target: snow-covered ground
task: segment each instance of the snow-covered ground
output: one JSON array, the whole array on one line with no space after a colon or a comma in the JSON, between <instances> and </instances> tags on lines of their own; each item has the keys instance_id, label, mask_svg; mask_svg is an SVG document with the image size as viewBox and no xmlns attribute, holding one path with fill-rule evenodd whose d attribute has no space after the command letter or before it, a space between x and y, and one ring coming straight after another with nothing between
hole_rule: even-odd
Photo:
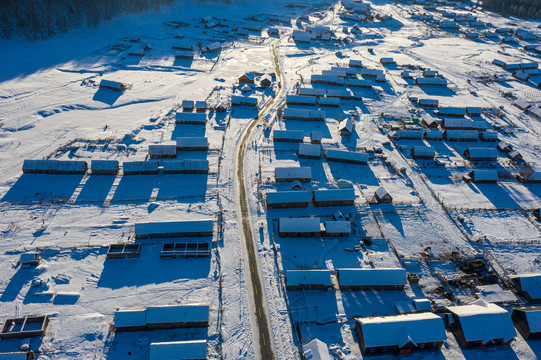
<instances>
[{"instance_id":1,"label":"snow-covered ground","mask_svg":"<svg viewBox=\"0 0 541 360\"><path fill-rule=\"evenodd\" d=\"M182 100L206 100L211 105L229 102L232 94L241 94L237 79L246 72L275 73L275 65L270 45L273 41L284 78L283 91L250 136L245 165L251 217L275 358L299 359L299 347L314 337L326 342L334 359L358 359L363 357L354 331L355 317L398 314L396 303L415 298L428 298L438 305L471 300L474 294L443 286L441 281L465 275L457 271L454 260L482 254L488 266L499 274L498 285L507 274L540 271L541 223L532 216L532 210L541 207L541 184L522 184L513 178L525 163L541 170L541 121L510 104L517 98L539 106L541 91L514 78L512 74L491 63L494 58L510 62L539 61L539 55L522 49L528 42L505 44L484 38L468 39L459 31L438 29L434 22L413 19L412 14L429 13L442 20L442 13L417 5L371 0L373 14L392 14L393 20L358 22L362 33L352 31L355 21L342 19L343 4L325 0L261 2L251 0L234 4L179 2L160 11L120 17L95 29L82 29L45 41L32 43L18 39L0 41L0 70L0 305L1 321L13 317L48 314L51 318L44 338L33 341L30 348L41 352L40 359L148 359L150 342L208 339L208 358L249 359L259 356L248 263L240 221L236 172L238 145L246 128L258 116L258 109L233 107L224 113L209 110L207 125L174 124ZM521 153L525 161L518 165L499 152L497 162L470 163L463 152L470 147L496 147L497 143L420 140L389 140L386 134L414 118L437 119L437 113L409 102L409 97L437 99L441 106L483 107L483 116L475 116ZM208 159L209 174L107 175L21 174L24 159L147 161L149 144L172 144L182 136L208 137L209 151L178 151L177 159ZM310 84L310 77L334 66L347 67L350 59L361 60L366 68L383 70L385 82L374 82L372 89L354 89L363 100L342 100L339 108L326 108L326 121L283 120L279 115L287 94L296 94L298 86L340 90L344 87ZM339 290L285 290L285 270L372 267L402 267L419 275L419 284L408 284L404 291L365 291ZM135 222L188 220L210 218L215 222L211 257L166 259L159 256L164 240L134 239ZM187 303L210 303L210 327L115 334L112 330L114 310ZM266 210L265 192L291 189L290 183L275 183L274 168L286 166L310 166L313 178L303 189L354 188L355 205ZM408 355L416 359L531 359L541 356L540 344L520 337L509 347L463 350L450 331L441 351ZM321 131L323 150L371 151L367 166L297 157L298 144L272 142L273 130ZM350 237L292 238L278 236L278 218L316 216L329 221L338 209L353 222ZM476 9L453 9L491 24L482 30L523 28L541 35L537 22L505 18ZM306 25L329 26L337 39L296 44L290 34ZM400 75L404 69L419 77L423 70L435 70L449 82L447 88L421 87ZM462 177L474 168L495 169L505 175L496 185L465 182ZM105 258L109 244L140 243L140 258L118 260ZM435 148L439 165L410 157L410 148L421 145ZM260 99L260 108L279 92L275 81L269 88L254 87L246 93ZM172 45L188 41L196 47L194 60L175 59ZM25 251L40 251L41 261L36 268L21 268L17 261ZM120 93L98 87L101 78L128 83L132 88ZM393 197L393 204L374 204L374 193L382 184ZM339 120L353 118L354 132L345 138L338 133ZM18 340L0 340L0 351L17 351L22 343ZM223 49L203 54L197 48L219 41ZM222 25L206 29L202 17L209 16ZM144 45L150 47L143 57L128 54ZM397 64L383 67L381 57L393 57ZM245 35L232 29L262 27ZM279 29L279 36L267 34L270 27Z\"/></svg>"}]
</instances>

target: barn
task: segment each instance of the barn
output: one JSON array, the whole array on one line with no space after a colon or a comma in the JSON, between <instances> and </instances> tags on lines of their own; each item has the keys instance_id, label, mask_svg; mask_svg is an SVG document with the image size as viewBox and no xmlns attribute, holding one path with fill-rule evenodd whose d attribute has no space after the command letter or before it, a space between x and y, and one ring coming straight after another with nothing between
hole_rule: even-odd
<instances>
[{"instance_id":1,"label":"barn","mask_svg":"<svg viewBox=\"0 0 541 360\"><path fill-rule=\"evenodd\" d=\"M471 177L473 182L478 183L494 183L498 181L498 174L497 170L484 170L476 169L471 172Z\"/></svg>"},{"instance_id":2,"label":"barn","mask_svg":"<svg viewBox=\"0 0 541 360\"><path fill-rule=\"evenodd\" d=\"M413 351L424 350L439 350L444 342L447 338L442 318L435 314L428 312L429 313L406 314L379 317L359 318L355 318L355 332L359 341L363 354L374 354L387 352L391 352L395 354L407 354Z\"/></svg>"},{"instance_id":3,"label":"barn","mask_svg":"<svg viewBox=\"0 0 541 360\"><path fill-rule=\"evenodd\" d=\"M323 107L339 107L340 105L340 100L339 98L325 97L320 97L318 100L318 104Z\"/></svg>"},{"instance_id":4,"label":"barn","mask_svg":"<svg viewBox=\"0 0 541 360\"><path fill-rule=\"evenodd\" d=\"M347 119L340 121L338 131L341 137L342 136L349 136L352 134L354 125L350 118L347 118Z\"/></svg>"},{"instance_id":5,"label":"barn","mask_svg":"<svg viewBox=\"0 0 541 360\"><path fill-rule=\"evenodd\" d=\"M176 150L183 151L208 151L208 139L205 137L176 137Z\"/></svg>"},{"instance_id":6,"label":"barn","mask_svg":"<svg viewBox=\"0 0 541 360\"><path fill-rule=\"evenodd\" d=\"M316 144L321 144L322 139L323 135L321 131L312 131L310 134L310 142Z\"/></svg>"},{"instance_id":7,"label":"barn","mask_svg":"<svg viewBox=\"0 0 541 360\"><path fill-rule=\"evenodd\" d=\"M300 158L319 159L321 156L321 145L319 144L305 144L301 143L299 144L298 153L298 157Z\"/></svg>"},{"instance_id":8,"label":"barn","mask_svg":"<svg viewBox=\"0 0 541 360\"><path fill-rule=\"evenodd\" d=\"M156 161L126 161L122 163L123 171L123 175L141 175L158 174L159 168L159 163Z\"/></svg>"},{"instance_id":9,"label":"barn","mask_svg":"<svg viewBox=\"0 0 541 360\"><path fill-rule=\"evenodd\" d=\"M148 150L148 154L150 158L176 158L177 154L177 150L176 145L172 144L173 145L157 144L152 144L154 145L149 145Z\"/></svg>"},{"instance_id":10,"label":"barn","mask_svg":"<svg viewBox=\"0 0 541 360\"><path fill-rule=\"evenodd\" d=\"M463 348L493 345L508 345L515 338L516 334L510 315L506 310L494 304L493 304L480 299L468 305L452 306L444 308L449 312L445 317L445 321Z\"/></svg>"},{"instance_id":11,"label":"barn","mask_svg":"<svg viewBox=\"0 0 541 360\"><path fill-rule=\"evenodd\" d=\"M317 88L312 88L302 87L298 89L298 95L306 96L323 97L326 95L326 91L325 89Z\"/></svg>"},{"instance_id":12,"label":"barn","mask_svg":"<svg viewBox=\"0 0 541 360\"><path fill-rule=\"evenodd\" d=\"M399 268L370 268L366 269L356 268L342 268L337 270L337 277L341 289L358 290L403 290L407 282L406 272L405 269Z\"/></svg>"},{"instance_id":13,"label":"barn","mask_svg":"<svg viewBox=\"0 0 541 360\"><path fill-rule=\"evenodd\" d=\"M355 197L355 193L353 188L349 188L345 189L334 189L316 190L313 192L313 196L314 202L316 206L341 206L354 205Z\"/></svg>"},{"instance_id":14,"label":"barn","mask_svg":"<svg viewBox=\"0 0 541 360\"><path fill-rule=\"evenodd\" d=\"M472 120L461 118L444 118L443 121L443 128L450 130L467 130L472 129L474 125Z\"/></svg>"},{"instance_id":15,"label":"barn","mask_svg":"<svg viewBox=\"0 0 541 360\"><path fill-rule=\"evenodd\" d=\"M304 140L304 132L301 130L274 130L273 133L273 140L275 141L292 142L301 142L301 144Z\"/></svg>"},{"instance_id":16,"label":"barn","mask_svg":"<svg viewBox=\"0 0 541 360\"><path fill-rule=\"evenodd\" d=\"M293 120L316 121L324 121L326 116L325 111L317 110L302 109L292 108L285 108L283 111L282 118L285 120Z\"/></svg>"},{"instance_id":17,"label":"barn","mask_svg":"<svg viewBox=\"0 0 541 360\"><path fill-rule=\"evenodd\" d=\"M287 95L286 98L286 105L297 105L314 106L316 103L316 98L312 96L298 95Z\"/></svg>"},{"instance_id":18,"label":"barn","mask_svg":"<svg viewBox=\"0 0 541 360\"><path fill-rule=\"evenodd\" d=\"M498 156L498 151L494 148L469 148L465 150L463 154L468 160L473 161L496 161Z\"/></svg>"},{"instance_id":19,"label":"barn","mask_svg":"<svg viewBox=\"0 0 541 360\"><path fill-rule=\"evenodd\" d=\"M529 273L527 274L511 275L510 277L513 283L518 290L520 294L525 297L529 302L541 300L541 273Z\"/></svg>"},{"instance_id":20,"label":"barn","mask_svg":"<svg viewBox=\"0 0 541 360\"><path fill-rule=\"evenodd\" d=\"M319 237L321 234L321 229L320 218L315 217L291 218L283 217L279 219L279 237Z\"/></svg>"},{"instance_id":21,"label":"barn","mask_svg":"<svg viewBox=\"0 0 541 360\"><path fill-rule=\"evenodd\" d=\"M119 165L117 160L92 160L91 163L91 167L90 165L92 175L104 174L105 175L116 175L118 172Z\"/></svg>"},{"instance_id":22,"label":"barn","mask_svg":"<svg viewBox=\"0 0 541 360\"><path fill-rule=\"evenodd\" d=\"M149 360L207 360L207 340L189 340L187 341L155 342L150 343Z\"/></svg>"},{"instance_id":23,"label":"barn","mask_svg":"<svg viewBox=\"0 0 541 360\"><path fill-rule=\"evenodd\" d=\"M445 130L444 133L444 139L448 141L465 142L475 142L478 140L479 136L479 132L475 130Z\"/></svg>"},{"instance_id":24,"label":"barn","mask_svg":"<svg viewBox=\"0 0 541 360\"><path fill-rule=\"evenodd\" d=\"M234 106L238 106L257 107L258 105L258 98L249 96L243 96L233 95L231 98L231 104Z\"/></svg>"},{"instance_id":25,"label":"barn","mask_svg":"<svg viewBox=\"0 0 541 360\"><path fill-rule=\"evenodd\" d=\"M410 156L415 159L434 159L436 153L434 148L426 146L413 146L410 152Z\"/></svg>"},{"instance_id":26,"label":"barn","mask_svg":"<svg viewBox=\"0 0 541 360\"><path fill-rule=\"evenodd\" d=\"M203 220L190 220L166 222L135 223L134 232L136 238L142 238L185 237L194 237L213 236L213 221L209 219Z\"/></svg>"},{"instance_id":27,"label":"barn","mask_svg":"<svg viewBox=\"0 0 541 360\"><path fill-rule=\"evenodd\" d=\"M332 288L331 275L330 270L326 269L311 269L309 270L286 270L286 287L291 290L304 289L324 290L328 290Z\"/></svg>"},{"instance_id":28,"label":"barn","mask_svg":"<svg viewBox=\"0 0 541 360\"><path fill-rule=\"evenodd\" d=\"M163 163L163 174L208 174L209 170L209 164L208 160L200 159L188 159L184 160L168 161Z\"/></svg>"},{"instance_id":29,"label":"barn","mask_svg":"<svg viewBox=\"0 0 541 360\"><path fill-rule=\"evenodd\" d=\"M439 100L435 99L419 99L418 102L419 105L423 107L433 107L437 108L439 105Z\"/></svg>"},{"instance_id":30,"label":"barn","mask_svg":"<svg viewBox=\"0 0 541 360\"><path fill-rule=\"evenodd\" d=\"M440 141L443 139L443 135L442 131L438 130L427 130L424 135L424 138L427 140L436 141Z\"/></svg>"},{"instance_id":31,"label":"barn","mask_svg":"<svg viewBox=\"0 0 541 360\"><path fill-rule=\"evenodd\" d=\"M57 174L85 174L87 170L87 165L86 161L74 161L52 160L24 160L22 168L23 173L34 173Z\"/></svg>"},{"instance_id":32,"label":"barn","mask_svg":"<svg viewBox=\"0 0 541 360\"><path fill-rule=\"evenodd\" d=\"M149 306L142 310L119 310L114 313L114 330L118 332L127 331L133 331L153 329L192 328L190 327L208 327L209 321L209 304L183 304L179 305L167 305Z\"/></svg>"},{"instance_id":33,"label":"barn","mask_svg":"<svg viewBox=\"0 0 541 360\"><path fill-rule=\"evenodd\" d=\"M326 160L331 161L348 163L361 164L368 164L368 153L353 152L345 150L326 150Z\"/></svg>"},{"instance_id":34,"label":"barn","mask_svg":"<svg viewBox=\"0 0 541 360\"><path fill-rule=\"evenodd\" d=\"M277 208L283 208L306 207L310 204L310 193L307 191L279 191L275 192L266 192L266 203L268 209Z\"/></svg>"},{"instance_id":35,"label":"barn","mask_svg":"<svg viewBox=\"0 0 541 360\"><path fill-rule=\"evenodd\" d=\"M121 92L129 88L129 85L120 82L108 80L104 79L100 81L99 87L102 88L106 88L112 90Z\"/></svg>"},{"instance_id":36,"label":"barn","mask_svg":"<svg viewBox=\"0 0 541 360\"><path fill-rule=\"evenodd\" d=\"M416 78L415 83L420 86L447 86L447 80L443 78L437 77L433 78L429 77L420 77Z\"/></svg>"},{"instance_id":37,"label":"barn","mask_svg":"<svg viewBox=\"0 0 541 360\"><path fill-rule=\"evenodd\" d=\"M384 186L380 186L375 192L374 194L374 198L377 203L392 203L393 199L392 197L387 190L386 190Z\"/></svg>"},{"instance_id":38,"label":"barn","mask_svg":"<svg viewBox=\"0 0 541 360\"><path fill-rule=\"evenodd\" d=\"M479 134L481 141L490 142L497 142L499 141L498 134L497 132L493 131L483 131Z\"/></svg>"},{"instance_id":39,"label":"barn","mask_svg":"<svg viewBox=\"0 0 541 360\"><path fill-rule=\"evenodd\" d=\"M531 307L522 307L513 309L511 317L516 328L522 335L526 339L530 339L541 338L541 306L535 306Z\"/></svg>"},{"instance_id":40,"label":"barn","mask_svg":"<svg viewBox=\"0 0 541 360\"><path fill-rule=\"evenodd\" d=\"M184 100L181 102L181 106L183 110L184 111L193 111L194 107L194 101L192 100Z\"/></svg>"},{"instance_id":41,"label":"barn","mask_svg":"<svg viewBox=\"0 0 541 360\"><path fill-rule=\"evenodd\" d=\"M309 182L312 180L311 167L276 167L275 170L275 176L276 182L290 182L296 180L303 182Z\"/></svg>"},{"instance_id":42,"label":"barn","mask_svg":"<svg viewBox=\"0 0 541 360\"><path fill-rule=\"evenodd\" d=\"M205 113L180 112L177 112L175 116L175 122L178 124L196 124L203 125L207 122L207 117Z\"/></svg>"},{"instance_id":43,"label":"barn","mask_svg":"<svg viewBox=\"0 0 541 360\"><path fill-rule=\"evenodd\" d=\"M349 236L351 232L351 225L349 221L328 221L324 222L324 235L327 236L331 237L344 236Z\"/></svg>"}]
</instances>

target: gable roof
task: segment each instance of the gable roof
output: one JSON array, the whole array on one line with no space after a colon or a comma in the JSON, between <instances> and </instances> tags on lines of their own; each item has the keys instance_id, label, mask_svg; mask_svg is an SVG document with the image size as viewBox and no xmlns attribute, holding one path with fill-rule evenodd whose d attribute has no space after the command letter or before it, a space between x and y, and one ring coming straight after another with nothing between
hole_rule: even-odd
<instances>
[{"instance_id":1,"label":"gable roof","mask_svg":"<svg viewBox=\"0 0 541 360\"><path fill-rule=\"evenodd\" d=\"M406 314L394 316L377 317L369 318L360 318L356 319L362 328L365 347L371 347L390 346L397 345L401 347L411 342L414 344L445 341L447 338L442 318L432 313L420 313L416 314Z\"/></svg>"},{"instance_id":2,"label":"gable roof","mask_svg":"<svg viewBox=\"0 0 541 360\"><path fill-rule=\"evenodd\" d=\"M508 312L499 306L482 300L478 300L468 305L454 306L447 307L447 310L458 316L464 336L467 342L474 341L482 341L484 344L493 339L502 339L506 342L516 336L516 332Z\"/></svg>"}]
</instances>

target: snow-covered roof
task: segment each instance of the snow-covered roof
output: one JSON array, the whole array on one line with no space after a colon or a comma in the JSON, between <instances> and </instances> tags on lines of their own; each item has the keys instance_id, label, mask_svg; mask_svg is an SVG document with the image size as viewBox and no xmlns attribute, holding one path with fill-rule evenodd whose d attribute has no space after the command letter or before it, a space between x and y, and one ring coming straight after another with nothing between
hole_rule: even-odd
<instances>
[{"instance_id":1,"label":"snow-covered roof","mask_svg":"<svg viewBox=\"0 0 541 360\"><path fill-rule=\"evenodd\" d=\"M363 68L361 71L361 76L366 77L371 77L384 76L384 72L382 70L376 69Z\"/></svg>"},{"instance_id":2,"label":"snow-covered roof","mask_svg":"<svg viewBox=\"0 0 541 360\"><path fill-rule=\"evenodd\" d=\"M393 316L366 318L357 318L356 321L361 325L365 347L396 346L402 347L410 342L414 344L445 341L447 338L442 318L432 313L418 313L414 314L405 314Z\"/></svg>"},{"instance_id":3,"label":"snow-covered roof","mask_svg":"<svg viewBox=\"0 0 541 360\"><path fill-rule=\"evenodd\" d=\"M351 230L350 227L350 222L348 221L327 221L323 224L325 224L325 230L327 234L345 233L349 234Z\"/></svg>"},{"instance_id":4,"label":"snow-covered roof","mask_svg":"<svg viewBox=\"0 0 541 360\"><path fill-rule=\"evenodd\" d=\"M348 133L351 133L353 129L353 123L350 118L346 118L348 119L342 120L339 124L339 131L343 132L344 131Z\"/></svg>"},{"instance_id":5,"label":"snow-covered roof","mask_svg":"<svg viewBox=\"0 0 541 360\"><path fill-rule=\"evenodd\" d=\"M345 150L326 150L326 156L328 160L348 160L357 162L368 163L368 154L359 152L353 152Z\"/></svg>"},{"instance_id":6,"label":"snow-covered roof","mask_svg":"<svg viewBox=\"0 0 541 360\"><path fill-rule=\"evenodd\" d=\"M145 172L149 171L152 172L156 172L158 171L159 163L156 161L124 161L122 165L124 173L135 172L140 172L144 171Z\"/></svg>"},{"instance_id":7,"label":"snow-covered roof","mask_svg":"<svg viewBox=\"0 0 541 360\"><path fill-rule=\"evenodd\" d=\"M327 345L323 342L318 339L314 339L308 343L303 345L303 352L305 360L331 360L328 349Z\"/></svg>"},{"instance_id":8,"label":"snow-covered roof","mask_svg":"<svg viewBox=\"0 0 541 360\"><path fill-rule=\"evenodd\" d=\"M368 80L361 79L355 78L349 78L348 81L347 85L351 87L372 87L372 81Z\"/></svg>"},{"instance_id":9,"label":"snow-covered roof","mask_svg":"<svg viewBox=\"0 0 541 360\"><path fill-rule=\"evenodd\" d=\"M150 325L152 324L171 323L209 322L209 304L184 304L182 305L170 305L148 306L146 310L146 323Z\"/></svg>"},{"instance_id":10,"label":"snow-covered roof","mask_svg":"<svg viewBox=\"0 0 541 360\"><path fill-rule=\"evenodd\" d=\"M311 179L312 175L311 174L311 167L276 167L275 170L275 174L276 180L285 179L285 180L292 179L300 179L298 178L307 179L305 178Z\"/></svg>"},{"instance_id":11,"label":"snow-covered roof","mask_svg":"<svg viewBox=\"0 0 541 360\"><path fill-rule=\"evenodd\" d=\"M284 119L315 120L325 120L325 112L320 110L299 109L295 108L285 108L283 111L283 117Z\"/></svg>"},{"instance_id":12,"label":"snow-covered roof","mask_svg":"<svg viewBox=\"0 0 541 360\"><path fill-rule=\"evenodd\" d=\"M488 285L481 285L477 286L476 290L476 294L480 300L482 299L492 303L512 303L518 300L516 296L509 290L503 290L500 285L496 284L490 284Z\"/></svg>"},{"instance_id":13,"label":"snow-covered roof","mask_svg":"<svg viewBox=\"0 0 541 360\"><path fill-rule=\"evenodd\" d=\"M146 310L120 310L115 312L114 317L114 327L142 327L146 326Z\"/></svg>"},{"instance_id":14,"label":"snow-covered roof","mask_svg":"<svg viewBox=\"0 0 541 360\"><path fill-rule=\"evenodd\" d=\"M496 159L498 155L497 149L493 148L468 148L465 152L469 153L469 157L474 160L477 159L492 158Z\"/></svg>"},{"instance_id":15,"label":"snow-covered roof","mask_svg":"<svg viewBox=\"0 0 541 360\"><path fill-rule=\"evenodd\" d=\"M48 159L46 160L24 160L23 165L23 170L38 171L66 172L79 172L84 173L86 169L87 165L85 161L80 161L52 160Z\"/></svg>"},{"instance_id":16,"label":"snow-covered roof","mask_svg":"<svg viewBox=\"0 0 541 360\"><path fill-rule=\"evenodd\" d=\"M425 133L425 137L428 139L442 139L443 136L442 131L438 130L427 130Z\"/></svg>"},{"instance_id":17,"label":"snow-covered roof","mask_svg":"<svg viewBox=\"0 0 541 360\"><path fill-rule=\"evenodd\" d=\"M498 339L502 338L505 342L515 337L516 333L509 313L504 309L495 304L489 303L483 300L478 300L473 303L468 305L454 306L447 307L446 309L457 316L458 316L464 336L467 342L474 341L481 341L485 343L493 339Z\"/></svg>"},{"instance_id":18,"label":"snow-covered roof","mask_svg":"<svg viewBox=\"0 0 541 360\"><path fill-rule=\"evenodd\" d=\"M286 270L286 280L287 286L314 285L332 286L331 278L331 274L330 270L326 269L319 269L315 270Z\"/></svg>"},{"instance_id":19,"label":"snow-covered roof","mask_svg":"<svg viewBox=\"0 0 541 360\"><path fill-rule=\"evenodd\" d=\"M322 132L320 131L313 131L310 133L310 137L312 141L321 141L323 136Z\"/></svg>"},{"instance_id":20,"label":"snow-covered roof","mask_svg":"<svg viewBox=\"0 0 541 360\"><path fill-rule=\"evenodd\" d=\"M498 179L498 174L497 170L485 169L476 169L474 170L473 171L473 176L475 181L497 181Z\"/></svg>"},{"instance_id":21,"label":"snow-covered roof","mask_svg":"<svg viewBox=\"0 0 541 360\"><path fill-rule=\"evenodd\" d=\"M398 135L399 139L422 139L423 135L423 131L421 130L399 130L395 132Z\"/></svg>"},{"instance_id":22,"label":"snow-covered roof","mask_svg":"<svg viewBox=\"0 0 541 360\"><path fill-rule=\"evenodd\" d=\"M311 82L314 83L321 83L335 85L344 85L345 83L345 79L337 76L328 75L312 74L311 77Z\"/></svg>"},{"instance_id":23,"label":"snow-covered roof","mask_svg":"<svg viewBox=\"0 0 541 360\"><path fill-rule=\"evenodd\" d=\"M427 99L423 98L418 100L419 105L426 106L438 106L439 104L439 100L437 99Z\"/></svg>"},{"instance_id":24,"label":"snow-covered roof","mask_svg":"<svg viewBox=\"0 0 541 360\"><path fill-rule=\"evenodd\" d=\"M460 118L444 118L443 121L443 127L446 128L458 128L469 129L473 128L473 121L472 121L468 119Z\"/></svg>"},{"instance_id":25,"label":"snow-covered roof","mask_svg":"<svg viewBox=\"0 0 541 360\"><path fill-rule=\"evenodd\" d=\"M123 88L124 84L120 82L103 79L100 82L100 86L112 88L116 89L120 89Z\"/></svg>"},{"instance_id":26,"label":"snow-covered roof","mask_svg":"<svg viewBox=\"0 0 541 360\"><path fill-rule=\"evenodd\" d=\"M447 139L468 140L477 140L479 136L479 135L478 131L474 130L445 130L445 135Z\"/></svg>"},{"instance_id":27,"label":"snow-covered roof","mask_svg":"<svg viewBox=\"0 0 541 360\"><path fill-rule=\"evenodd\" d=\"M116 160L92 160L91 163L91 170L94 171L96 170L101 171L116 171L118 168L118 161Z\"/></svg>"},{"instance_id":28,"label":"snow-covered roof","mask_svg":"<svg viewBox=\"0 0 541 360\"><path fill-rule=\"evenodd\" d=\"M148 152L149 155L176 155L177 152L176 145L172 144L173 145L159 144L152 144L154 145L149 145Z\"/></svg>"},{"instance_id":29,"label":"snow-covered roof","mask_svg":"<svg viewBox=\"0 0 541 360\"><path fill-rule=\"evenodd\" d=\"M494 131L484 131L480 133L480 135L481 139L486 140L497 140L498 138L498 133Z\"/></svg>"},{"instance_id":30,"label":"snow-covered roof","mask_svg":"<svg viewBox=\"0 0 541 360\"><path fill-rule=\"evenodd\" d=\"M168 234L199 233L208 233L213 231L213 220L187 220L183 221L158 222L140 223L135 223L135 236L143 236L164 234L164 235Z\"/></svg>"},{"instance_id":31,"label":"snow-covered roof","mask_svg":"<svg viewBox=\"0 0 541 360\"><path fill-rule=\"evenodd\" d=\"M321 145L319 144L305 144L301 143L302 144L299 144L298 154L302 156L319 157L321 156Z\"/></svg>"},{"instance_id":32,"label":"snow-covered roof","mask_svg":"<svg viewBox=\"0 0 541 360\"><path fill-rule=\"evenodd\" d=\"M317 88L310 88L302 87L298 89L298 93L299 95L314 96L325 96L326 92L326 90L325 89Z\"/></svg>"},{"instance_id":33,"label":"snow-covered roof","mask_svg":"<svg viewBox=\"0 0 541 360\"><path fill-rule=\"evenodd\" d=\"M435 149L431 147L425 146L416 146L412 147L412 154L415 156L419 156L434 157L435 155Z\"/></svg>"},{"instance_id":34,"label":"snow-covered roof","mask_svg":"<svg viewBox=\"0 0 541 360\"><path fill-rule=\"evenodd\" d=\"M310 193L307 191L279 191L275 192L266 192L266 200L267 204L274 204L295 203L308 203L310 200Z\"/></svg>"},{"instance_id":35,"label":"snow-covered roof","mask_svg":"<svg viewBox=\"0 0 541 360\"><path fill-rule=\"evenodd\" d=\"M176 148L182 149L183 148L208 148L208 139L205 137L177 137L176 140Z\"/></svg>"},{"instance_id":36,"label":"snow-covered roof","mask_svg":"<svg viewBox=\"0 0 541 360\"><path fill-rule=\"evenodd\" d=\"M311 105L315 105L315 97L311 96L299 95L287 95L286 98L286 103L289 104L298 104Z\"/></svg>"},{"instance_id":37,"label":"snow-covered roof","mask_svg":"<svg viewBox=\"0 0 541 360\"><path fill-rule=\"evenodd\" d=\"M384 186L380 186L375 192L375 194L378 198L382 199L388 195L390 196L389 192L387 190Z\"/></svg>"},{"instance_id":38,"label":"snow-covered roof","mask_svg":"<svg viewBox=\"0 0 541 360\"><path fill-rule=\"evenodd\" d=\"M200 123L204 124L206 121L206 114L204 113L181 112L177 112L175 116L176 122L181 123L185 122L196 123Z\"/></svg>"},{"instance_id":39,"label":"snow-covered roof","mask_svg":"<svg viewBox=\"0 0 541 360\"><path fill-rule=\"evenodd\" d=\"M363 65L362 61L361 60L351 59L349 61L349 67L362 67Z\"/></svg>"},{"instance_id":40,"label":"snow-covered roof","mask_svg":"<svg viewBox=\"0 0 541 360\"><path fill-rule=\"evenodd\" d=\"M327 92L327 97L330 98L349 99L352 97L352 93L348 90L350 89L328 89Z\"/></svg>"},{"instance_id":41,"label":"snow-covered roof","mask_svg":"<svg viewBox=\"0 0 541 360\"><path fill-rule=\"evenodd\" d=\"M527 293L532 299L541 299L541 273L532 273L530 274L522 274L513 276L511 277L519 278L520 283L522 291Z\"/></svg>"},{"instance_id":42,"label":"snow-covered roof","mask_svg":"<svg viewBox=\"0 0 541 360\"><path fill-rule=\"evenodd\" d=\"M525 311L525 315L528 323L529 329L532 332L541 332L541 309L539 308L530 308Z\"/></svg>"},{"instance_id":43,"label":"snow-covered roof","mask_svg":"<svg viewBox=\"0 0 541 360\"><path fill-rule=\"evenodd\" d=\"M284 232L319 232L320 230L320 218L316 217L290 218L285 217L279 218L279 232L283 233Z\"/></svg>"},{"instance_id":44,"label":"snow-covered roof","mask_svg":"<svg viewBox=\"0 0 541 360\"><path fill-rule=\"evenodd\" d=\"M344 189L328 189L316 190L313 192L315 201L317 202L322 201L334 201L351 200L355 200L355 193L353 188L348 188Z\"/></svg>"},{"instance_id":45,"label":"snow-covered roof","mask_svg":"<svg viewBox=\"0 0 541 360\"><path fill-rule=\"evenodd\" d=\"M401 268L371 268L367 269L355 268L341 268L343 269L338 269L340 282L340 286L371 286L369 285L378 286L398 286L407 284L406 271Z\"/></svg>"},{"instance_id":46,"label":"snow-covered roof","mask_svg":"<svg viewBox=\"0 0 541 360\"><path fill-rule=\"evenodd\" d=\"M204 172L209 170L209 164L208 160L200 159L187 159L185 160L169 161L163 162L163 169L165 173L170 172L178 172L180 173L184 172L199 171Z\"/></svg>"},{"instance_id":47,"label":"snow-covered roof","mask_svg":"<svg viewBox=\"0 0 541 360\"><path fill-rule=\"evenodd\" d=\"M254 97L233 95L231 98L231 103L234 105L253 105L257 106L258 102L258 98Z\"/></svg>"},{"instance_id":48,"label":"snow-covered roof","mask_svg":"<svg viewBox=\"0 0 541 360\"><path fill-rule=\"evenodd\" d=\"M273 133L273 137L274 139L283 140L294 140L303 141L304 139L304 132L301 130L274 130Z\"/></svg>"},{"instance_id":49,"label":"snow-covered roof","mask_svg":"<svg viewBox=\"0 0 541 360\"><path fill-rule=\"evenodd\" d=\"M439 78L437 77L433 78L429 77L420 77L415 80L415 82L419 85L440 85L444 86L447 85L447 80L443 78Z\"/></svg>"},{"instance_id":50,"label":"snow-covered roof","mask_svg":"<svg viewBox=\"0 0 541 360\"><path fill-rule=\"evenodd\" d=\"M320 97L318 101L318 103L322 106L340 106L340 98L322 97Z\"/></svg>"},{"instance_id":51,"label":"snow-covered roof","mask_svg":"<svg viewBox=\"0 0 541 360\"><path fill-rule=\"evenodd\" d=\"M159 342L154 342L150 344L150 360L184 360L203 359L207 359L207 340L191 340L189 341Z\"/></svg>"}]
</instances>

